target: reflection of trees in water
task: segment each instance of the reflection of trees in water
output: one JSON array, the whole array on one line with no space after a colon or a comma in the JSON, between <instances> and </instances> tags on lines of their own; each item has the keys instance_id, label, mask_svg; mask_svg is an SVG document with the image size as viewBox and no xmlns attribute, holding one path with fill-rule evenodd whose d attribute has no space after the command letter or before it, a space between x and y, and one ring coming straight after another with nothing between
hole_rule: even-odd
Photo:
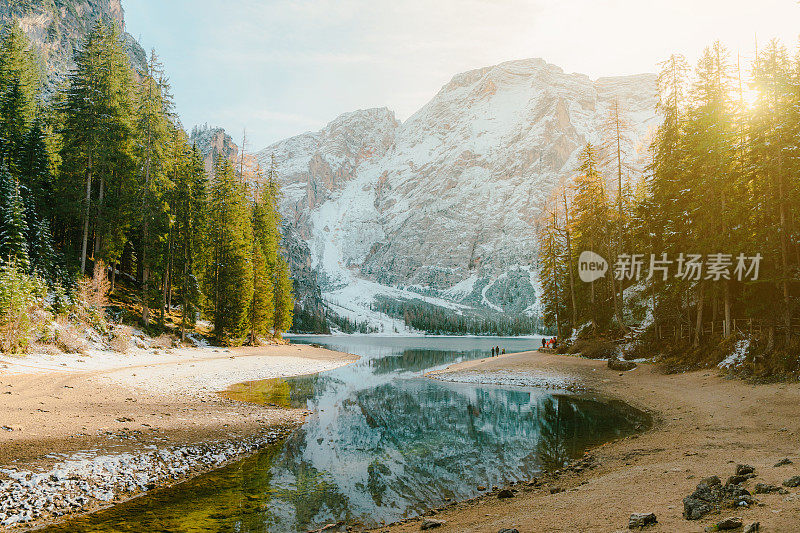
<instances>
[{"instance_id":1,"label":"reflection of trees in water","mask_svg":"<svg viewBox=\"0 0 800 533\"><path fill-rule=\"evenodd\" d=\"M586 448L606 441L615 436L629 434L634 430L649 423L647 416L632 409L619 402L612 401L601 403L594 400L557 395L540 401L538 419L540 426L540 435L536 448L539 462L546 471L561 468L569 460L580 456Z\"/></svg>"},{"instance_id":2,"label":"reflection of trees in water","mask_svg":"<svg viewBox=\"0 0 800 533\"><path fill-rule=\"evenodd\" d=\"M451 363L457 355L462 356L466 359L471 359L488 355L485 351L478 350L456 353L450 351L438 350L416 349L405 349L402 354L375 358L370 360L369 363L375 374L384 374L399 370L410 372L417 372L425 370L448 363Z\"/></svg>"},{"instance_id":3,"label":"reflection of trees in water","mask_svg":"<svg viewBox=\"0 0 800 533\"><path fill-rule=\"evenodd\" d=\"M235 400L264 405L277 405L283 407L305 407L307 400L313 398L318 391L318 383L323 384L327 381L317 374L309 376L304 376L290 379L276 378L234 385L222 395Z\"/></svg>"},{"instance_id":4,"label":"reflection of trees in water","mask_svg":"<svg viewBox=\"0 0 800 533\"><path fill-rule=\"evenodd\" d=\"M135 531L227 531L250 532L276 531L282 529L270 529L274 519L268 509L272 494L270 490L272 479L270 465L281 447L277 445L268 447L256 454L234 464L180 484L172 488L153 492L86 517L82 517L45 529L50 532L89 533Z\"/></svg>"}]
</instances>

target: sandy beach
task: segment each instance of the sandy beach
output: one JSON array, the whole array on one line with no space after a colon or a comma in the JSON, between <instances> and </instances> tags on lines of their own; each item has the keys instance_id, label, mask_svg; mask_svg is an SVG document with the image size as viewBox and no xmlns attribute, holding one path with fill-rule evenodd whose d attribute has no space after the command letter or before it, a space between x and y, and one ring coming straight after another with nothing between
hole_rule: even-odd
<instances>
[{"instance_id":1,"label":"sandy beach","mask_svg":"<svg viewBox=\"0 0 800 533\"><path fill-rule=\"evenodd\" d=\"M554 378L606 396L621 399L655 416L655 427L644 433L610 443L590 451L589 467L570 469L540 478L536 484L525 483L514 486L514 497L499 499L497 489L476 500L454 504L432 513L428 518L445 522L434 530L444 532L492 532L514 528L521 532L602 532L627 531L631 513L655 513L658 523L645 529L654 532L699 532L727 517L741 517L745 527L759 521L761 532L800 532L800 488L782 488L785 493L754 494L754 505L711 513L696 521L683 518L683 498L693 492L701 479L716 475L725 483L740 463L754 466L756 476L741 485L752 493L756 482L780 486L784 480L800 473L800 383L753 385L708 370L665 376L653 364L642 364L627 373L609 370L604 361L528 352L455 364L429 375L434 378L461 381L495 383L516 375L516 384ZM420 531L422 518L380 530L400 532ZM793 464L774 465L787 457Z\"/></svg>"},{"instance_id":2,"label":"sandy beach","mask_svg":"<svg viewBox=\"0 0 800 533\"><path fill-rule=\"evenodd\" d=\"M216 393L240 382L321 372L355 361L355 356L303 345L278 345L253 348L189 348L158 350L136 350L126 356L102 351L80 355L0 357L0 528L24 521L34 523L49 512L22 514L3 495L15 491L30 492L32 499L69 491L72 501L54 509L56 515L91 510L106 502L123 500L127 495L185 479L197 473L221 466L264 444L279 439L303 420L305 411L247 404L226 399ZM91 489L82 501L74 494L81 480L90 480ZM163 454L174 455L166 461Z\"/></svg>"}]
</instances>

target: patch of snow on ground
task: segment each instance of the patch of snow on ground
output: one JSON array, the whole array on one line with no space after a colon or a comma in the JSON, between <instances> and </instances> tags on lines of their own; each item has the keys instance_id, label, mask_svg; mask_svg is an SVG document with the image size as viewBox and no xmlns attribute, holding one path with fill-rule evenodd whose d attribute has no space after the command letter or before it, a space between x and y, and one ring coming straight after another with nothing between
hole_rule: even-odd
<instances>
[{"instance_id":1,"label":"patch of snow on ground","mask_svg":"<svg viewBox=\"0 0 800 533\"><path fill-rule=\"evenodd\" d=\"M717 365L719 368L732 369L736 368L745 360L750 344L750 339L744 339L739 341L735 344L733 352Z\"/></svg>"}]
</instances>

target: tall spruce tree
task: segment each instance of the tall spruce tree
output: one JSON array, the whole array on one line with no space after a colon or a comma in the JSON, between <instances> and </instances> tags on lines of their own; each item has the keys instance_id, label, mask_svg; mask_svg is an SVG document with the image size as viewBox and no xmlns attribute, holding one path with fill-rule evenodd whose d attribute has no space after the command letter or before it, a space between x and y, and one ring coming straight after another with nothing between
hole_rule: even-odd
<instances>
[{"instance_id":1,"label":"tall spruce tree","mask_svg":"<svg viewBox=\"0 0 800 533\"><path fill-rule=\"evenodd\" d=\"M15 23L6 28L0 47L0 158L4 159L13 171L26 136L36 116L37 104L37 96L40 86L40 71L36 57L26 36L17 23Z\"/></svg>"},{"instance_id":2,"label":"tall spruce tree","mask_svg":"<svg viewBox=\"0 0 800 533\"><path fill-rule=\"evenodd\" d=\"M215 337L221 342L231 345L241 344L248 333L248 313L253 294L252 249L252 229L245 187L236 177L233 166L227 158L217 157L215 164L208 213L209 241L206 246L205 284L208 301L208 312L213 321Z\"/></svg>"},{"instance_id":3,"label":"tall spruce tree","mask_svg":"<svg viewBox=\"0 0 800 533\"><path fill-rule=\"evenodd\" d=\"M5 164L0 167L0 260L7 261L13 261L18 266L24 269L28 267L29 263L28 245L26 239L27 226L24 214L24 207L18 183L13 177Z\"/></svg>"},{"instance_id":4,"label":"tall spruce tree","mask_svg":"<svg viewBox=\"0 0 800 533\"><path fill-rule=\"evenodd\" d=\"M134 167L133 152L134 134L132 84L131 70L117 29L99 21L88 35L82 48L75 56L76 69L71 73L64 101L61 193L67 202L80 207L80 213L67 209L66 217L83 219L80 234L80 270L86 273L86 261L90 252L89 245L90 229L94 221L96 251L111 217L105 212L109 205L105 200L108 189L122 189L131 177L130 172ZM83 188L84 193L77 194Z\"/></svg>"},{"instance_id":5,"label":"tall spruce tree","mask_svg":"<svg viewBox=\"0 0 800 533\"><path fill-rule=\"evenodd\" d=\"M141 162L142 176L141 234L140 253L142 292L142 320L146 325L150 323L151 275L154 240L153 232L154 226L164 226L166 213L163 208L163 196L169 187L168 178L164 172L165 152L171 130L170 121L173 106L168 82L163 65L153 49L148 60L147 70L140 83L137 91L138 105L138 124L140 136L139 147L139 157Z\"/></svg>"}]
</instances>

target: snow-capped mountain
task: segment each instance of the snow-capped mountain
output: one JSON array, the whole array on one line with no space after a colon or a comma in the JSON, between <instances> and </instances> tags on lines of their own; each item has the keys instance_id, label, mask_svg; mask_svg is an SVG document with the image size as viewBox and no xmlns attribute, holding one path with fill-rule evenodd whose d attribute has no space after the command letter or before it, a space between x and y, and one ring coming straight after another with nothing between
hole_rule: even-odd
<instances>
[{"instance_id":1,"label":"snow-capped mountain","mask_svg":"<svg viewBox=\"0 0 800 533\"><path fill-rule=\"evenodd\" d=\"M375 294L385 294L393 298L414 298L421 294L430 302L457 308L466 306L514 313L534 309L536 281L534 275L535 238L534 221L555 184L575 170L577 152L587 141L600 142L599 132L614 100L618 99L639 140L656 124L654 74L595 79L579 74L569 74L539 58L508 62L456 75L428 103L402 124L385 107L344 113L318 132L309 132L272 144L256 155L264 168L274 153L283 185L282 211L310 248L312 265L319 271L323 296L355 318L369 319L369 303ZM635 163L636 154L629 154L629 163Z\"/></svg>"}]
</instances>

